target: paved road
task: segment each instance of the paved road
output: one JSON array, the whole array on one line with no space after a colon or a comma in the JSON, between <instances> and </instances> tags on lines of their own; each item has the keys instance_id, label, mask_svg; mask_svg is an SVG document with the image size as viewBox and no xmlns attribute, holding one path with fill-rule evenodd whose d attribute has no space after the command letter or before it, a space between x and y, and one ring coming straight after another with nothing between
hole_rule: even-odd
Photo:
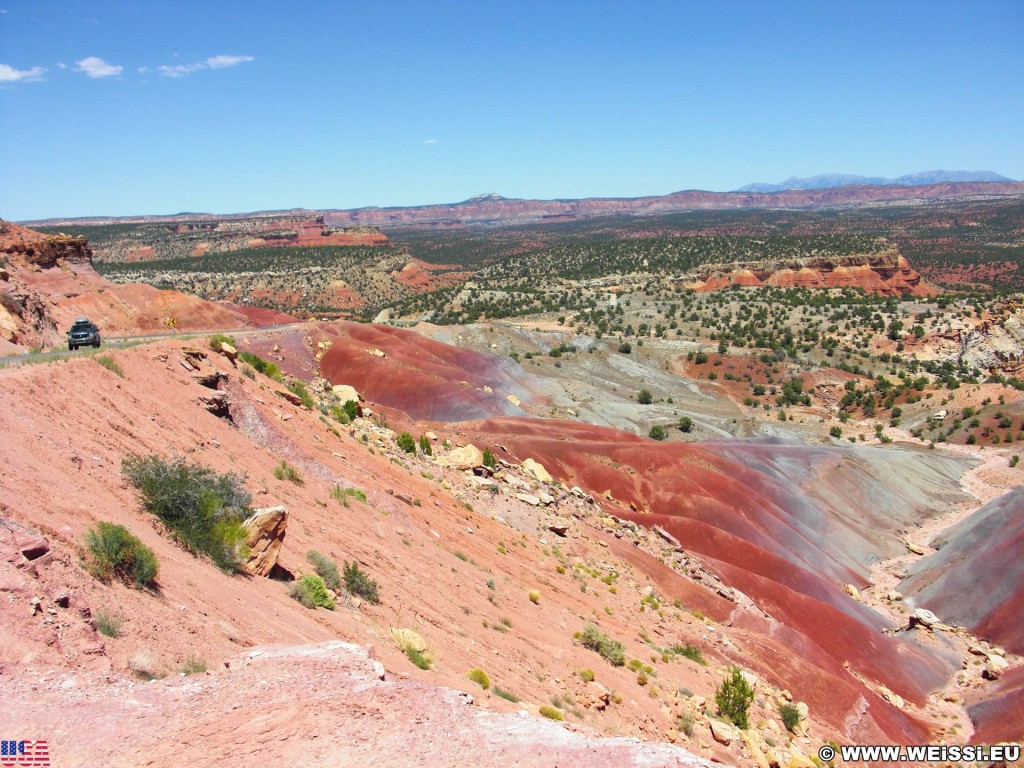
<instances>
[{"instance_id":1,"label":"paved road","mask_svg":"<svg viewBox=\"0 0 1024 768\"><path fill-rule=\"evenodd\" d=\"M45 351L4 357L0 357L0 368L17 366L23 364L60 360L78 356L86 356L98 353L105 349L117 349L166 338L189 339L212 336L219 333L228 335L241 334L255 335L288 327L300 323L295 323L255 328L250 327L235 329L161 333L125 336L103 336L103 343L100 349L92 348L73 352L62 346Z\"/></svg>"}]
</instances>

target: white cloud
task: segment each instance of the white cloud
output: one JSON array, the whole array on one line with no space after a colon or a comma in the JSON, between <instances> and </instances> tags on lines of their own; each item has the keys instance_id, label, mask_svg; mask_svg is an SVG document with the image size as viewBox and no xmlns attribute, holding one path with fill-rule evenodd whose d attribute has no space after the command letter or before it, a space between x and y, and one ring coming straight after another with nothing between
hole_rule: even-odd
<instances>
[{"instance_id":1,"label":"white cloud","mask_svg":"<svg viewBox=\"0 0 1024 768\"><path fill-rule=\"evenodd\" d=\"M181 78L196 71L203 65L161 65L156 68L160 72L161 76L173 78Z\"/></svg>"},{"instance_id":2,"label":"white cloud","mask_svg":"<svg viewBox=\"0 0 1024 768\"><path fill-rule=\"evenodd\" d=\"M217 69L235 66L242 63L246 63L254 61L254 57L247 55L231 56L233 55L219 55L208 58L205 63L210 69Z\"/></svg>"},{"instance_id":3,"label":"white cloud","mask_svg":"<svg viewBox=\"0 0 1024 768\"><path fill-rule=\"evenodd\" d=\"M205 69L220 69L235 66L239 64L250 62L255 60L253 56L243 55L236 56L232 55L217 55L209 58L202 62L184 65L162 65L156 68L163 77L180 78Z\"/></svg>"},{"instance_id":4,"label":"white cloud","mask_svg":"<svg viewBox=\"0 0 1024 768\"><path fill-rule=\"evenodd\" d=\"M76 71L83 73L90 78L97 79L120 75L124 69L122 66L109 64L99 57L91 56L76 62Z\"/></svg>"},{"instance_id":5,"label":"white cloud","mask_svg":"<svg viewBox=\"0 0 1024 768\"><path fill-rule=\"evenodd\" d=\"M438 139L434 138L431 138L426 140L422 143L429 145L438 143Z\"/></svg>"},{"instance_id":6,"label":"white cloud","mask_svg":"<svg viewBox=\"0 0 1024 768\"><path fill-rule=\"evenodd\" d=\"M27 70L19 70L7 64L0 64L0 83L25 82L37 81L41 79L46 70L40 66L33 67Z\"/></svg>"}]
</instances>

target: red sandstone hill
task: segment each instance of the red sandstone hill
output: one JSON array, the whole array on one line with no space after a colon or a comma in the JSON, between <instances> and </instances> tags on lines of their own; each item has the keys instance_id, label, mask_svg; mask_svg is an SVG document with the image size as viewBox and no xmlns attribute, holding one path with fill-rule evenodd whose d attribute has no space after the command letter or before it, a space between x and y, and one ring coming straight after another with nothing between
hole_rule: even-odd
<instances>
[{"instance_id":1,"label":"red sandstone hill","mask_svg":"<svg viewBox=\"0 0 1024 768\"><path fill-rule=\"evenodd\" d=\"M896 296L934 296L939 292L926 282L894 246L880 253L845 256L754 262L702 266L696 280L687 286L699 292L715 291L734 285L746 287L859 288L870 294Z\"/></svg>"},{"instance_id":2,"label":"red sandstone hill","mask_svg":"<svg viewBox=\"0 0 1024 768\"><path fill-rule=\"evenodd\" d=\"M85 238L44 235L8 222L0 221L0 333L0 354L16 353L32 347L61 345L64 333L76 317L87 316L100 325L104 334L115 335L166 332L171 319L176 330L227 329L272 325L294 320L289 315L275 311L206 301L175 291L160 290L143 284L114 285L96 273L92 265L92 253Z\"/></svg>"}]
</instances>

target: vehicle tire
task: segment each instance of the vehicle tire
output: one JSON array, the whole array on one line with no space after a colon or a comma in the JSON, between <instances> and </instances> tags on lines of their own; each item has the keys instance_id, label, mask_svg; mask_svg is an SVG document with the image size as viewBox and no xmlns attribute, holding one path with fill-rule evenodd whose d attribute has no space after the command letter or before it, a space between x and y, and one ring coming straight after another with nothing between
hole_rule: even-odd
<instances>
[{"instance_id":1,"label":"vehicle tire","mask_svg":"<svg viewBox=\"0 0 1024 768\"><path fill-rule=\"evenodd\" d=\"M74 351L76 349L74 345L73 344L69 342L68 344L68 348L70 351Z\"/></svg>"},{"instance_id":2,"label":"vehicle tire","mask_svg":"<svg viewBox=\"0 0 1024 768\"><path fill-rule=\"evenodd\" d=\"M100 346L100 341L98 340L92 345L96 348L99 348Z\"/></svg>"}]
</instances>

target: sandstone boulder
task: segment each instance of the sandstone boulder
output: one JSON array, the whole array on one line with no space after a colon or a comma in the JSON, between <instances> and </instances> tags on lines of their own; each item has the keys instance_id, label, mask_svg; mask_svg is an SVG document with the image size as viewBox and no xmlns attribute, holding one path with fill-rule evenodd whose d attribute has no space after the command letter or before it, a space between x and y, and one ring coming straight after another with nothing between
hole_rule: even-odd
<instances>
[{"instance_id":1,"label":"sandstone boulder","mask_svg":"<svg viewBox=\"0 0 1024 768\"><path fill-rule=\"evenodd\" d=\"M531 458L527 458L521 464L523 471L533 476L538 482L553 482L553 478L542 465Z\"/></svg>"},{"instance_id":2,"label":"sandstone boulder","mask_svg":"<svg viewBox=\"0 0 1024 768\"><path fill-rule=\"evenodd\" d=\"M233 363L238 359L238 350L232 345L225 342L221 342L219 352Z\"/></svg>"},{"instance_id":3,"label":"sandstone boulder","mask_svg":"<svg viewBox=\"0 0 1024 768\"><path fill-rule=\"evenodd\" d=\"M483 465L483 454L474 444L469 444L460 448L454 449L448 453L447 460L451 467L461 470L470 469Z\"/></svg>"},{"instance_id":4,"label":"sandstone boulder","mask_svg":"<svg viewBox=\"0 0 1024 768\"><path fill-rule=\"evenodd\" d=\"M923 608L918 608L913 613L909 621L909 629L917 626L921 626L925 628L930 628L934 625L938 624L940 620L933 612Z\"/></svg>"},{"instance_id":5,"label":"sandstone boulder","mask_svg":"<svg viewBox=\"0 0 1024 768\"><path fill-rule=\"evenodd\" d=\"M353 401L358 404L362 398L356 389L350 385L340 384L332 386L332 392L339 400L342 403Z\"/></svg>"},{"instance_id":6,"label":"sandstone boulder","mask_svg":"<svg viewBox=\"0 0 1024 768\"><path fill-rule=\"evenodd\" d=\"M715 741L726 746L730 745L732 741L736 736L736 732L733 727L721 721L712 718L709 722L711 733Z\"/></svg>"},{"instance_id":7,"label":"sandstone boulder","mask_svg":"<svg viewBox=\"0 0 1024 768\"><path fill-rule=\"evenodd\" d=\"M286 507L282 506L255 509L253 515L243 523L249 535L246 542L251 553L243 568L249 574L268 577L276 564L286 531L288 515Z\"/></svg>"}]
</instances>

